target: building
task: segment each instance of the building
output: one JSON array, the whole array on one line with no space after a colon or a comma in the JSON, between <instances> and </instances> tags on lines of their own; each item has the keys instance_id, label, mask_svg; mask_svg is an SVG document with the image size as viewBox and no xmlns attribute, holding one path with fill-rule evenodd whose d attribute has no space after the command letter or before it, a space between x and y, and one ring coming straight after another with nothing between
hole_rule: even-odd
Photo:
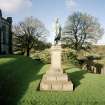
<instances>
[{"instance_id":1,"label":"building","mask_svg":"<svg viewBox=\"0 0 105 105\"><path fill-rule=\"evenodd\" d=\"M12 52L12 17L7 17L7 19L3 18L2 16L2 12L0 9L0 54L11 54Z\"/></svg>"}]
</instances>

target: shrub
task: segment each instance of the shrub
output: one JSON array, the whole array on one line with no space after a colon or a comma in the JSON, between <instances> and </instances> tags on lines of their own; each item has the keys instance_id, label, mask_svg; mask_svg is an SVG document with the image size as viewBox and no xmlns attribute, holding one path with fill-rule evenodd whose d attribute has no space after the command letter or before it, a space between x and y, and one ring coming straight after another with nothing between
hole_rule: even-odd
<instances>
[{"instance_id":1,"label":"shrub","mask_svg":"<svg viewBox=\"0 0 105 105\"><path fill-rule=\"evenodd\" d=\"M49 63L47 64L51 63L51 60L50 53L49 49L45 49L47 50L43 50L40 54L40 58L43 63Z\"/></svg>"},{"instance_id":2,"label":"shrub","mask_svg":"<svg viewBox=\"0 0 105 105\"><path fill-rule=\"evenodd\" d=\"M43 63L47 64L48 62L48 65L51 61L50 58L51 60L50 55L49 49L46 49L42 51L37 51L33 54L31 56L33 59L42 61Z\"/></svg>"},{"instance_id":3,"label":"shrub","mask_svg":"<svg viewBox=\"0 0 105 105\"><path fill-rule=\"evenodd\" d=\"M77 55L75 50L69 49L64 49L63 52L62 57L63 55L62 59L63 57L63 62L65 63L69 62L73 64L78 64Z\"/></svg>"}]
</instances>

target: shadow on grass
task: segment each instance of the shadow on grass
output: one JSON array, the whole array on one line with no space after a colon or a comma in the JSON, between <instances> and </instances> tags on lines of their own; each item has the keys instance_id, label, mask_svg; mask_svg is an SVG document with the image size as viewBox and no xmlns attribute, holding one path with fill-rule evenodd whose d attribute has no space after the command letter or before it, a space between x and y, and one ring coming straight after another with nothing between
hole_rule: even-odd
<instances>
[{"instance_id":1,"label":"shadow on grass","mask_svg":"<svg viewBox=\"0 0 105 105\"><path fill-rule=\"evenodd\" d=\"M31 58L20 56L12 56L8 57L6 56L2 56L4 57L0 57L1 60L1 58L5 60L6 59L11 58L9 59L14 59L12 60L11 60L5 63L0 64L0 105L17 105L18 102L22 97L25 93L28 88L30 82L35 81L33 80L37 80L43 76L41 75L37 75L37 74L43 66L45 64L42 64L42 63L31 59ZM36 87L35 89L37 89Z\"/></svg>"},{"instance_id":2,"label":"shadow on grass","mask_svg":"<svg viewBox=\"0 0 105 105\"><path fill-rule=\"evenodd\" d=\"M78 70L70 73L67 73L69 78L69 80L71 80L72 81L74 86L73 89L77 88L81 83L80 81L84 78L84 76L87 72L87 71L79 69ZM73 69L75 69L74 67ZM77 68L76 67L76 69L77 69Z\"/></svg>"}]
</instances>

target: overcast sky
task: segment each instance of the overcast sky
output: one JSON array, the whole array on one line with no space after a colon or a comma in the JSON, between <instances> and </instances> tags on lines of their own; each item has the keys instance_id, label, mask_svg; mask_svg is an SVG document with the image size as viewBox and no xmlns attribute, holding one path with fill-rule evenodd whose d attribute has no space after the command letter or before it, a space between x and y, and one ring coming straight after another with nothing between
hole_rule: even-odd
<instances>
[{"instance_id":1,"label":"overcast sky","mask_svg":"<svg viewBox=\"0 0 105 105\"><path fill-rule=\"evenodd\" d=\"M3 16L12 16L13 18L13 23L17 23L23 20L24 20L25 17L33 16L36 17L44 23L46 27L50 32L49 39L50 41L53 40L54 35L52 33L52 24L55 18L55 17L59 17L61 22L62 28L68 16L72 14L75 11L79 11L86 12L91 15L97 17L99 21L103 27L104 29L105 27L105 0L0 0L0 7L3 11ZM105 34L102 39L97 43L101 44L105 44Z\"/></svg>"}]
</instances>

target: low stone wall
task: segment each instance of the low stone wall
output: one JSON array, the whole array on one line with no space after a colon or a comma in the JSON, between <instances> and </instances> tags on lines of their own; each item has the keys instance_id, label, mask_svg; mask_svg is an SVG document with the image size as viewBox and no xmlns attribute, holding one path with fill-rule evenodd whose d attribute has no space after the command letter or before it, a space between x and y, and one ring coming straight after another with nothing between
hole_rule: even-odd
<instances>
[{"instance_id":1,"label":"low stone wall","mask_svg":"<svg viewBox=\"0 0 105 105\"><path fill-rule=\"evenodd\" d=\"M105 74L105 66L101 64L97 63L92 63L94 64L84 64L82 68L82 69L90 71L93 73L98 74Z\"/></svg>"}]
</instances>

